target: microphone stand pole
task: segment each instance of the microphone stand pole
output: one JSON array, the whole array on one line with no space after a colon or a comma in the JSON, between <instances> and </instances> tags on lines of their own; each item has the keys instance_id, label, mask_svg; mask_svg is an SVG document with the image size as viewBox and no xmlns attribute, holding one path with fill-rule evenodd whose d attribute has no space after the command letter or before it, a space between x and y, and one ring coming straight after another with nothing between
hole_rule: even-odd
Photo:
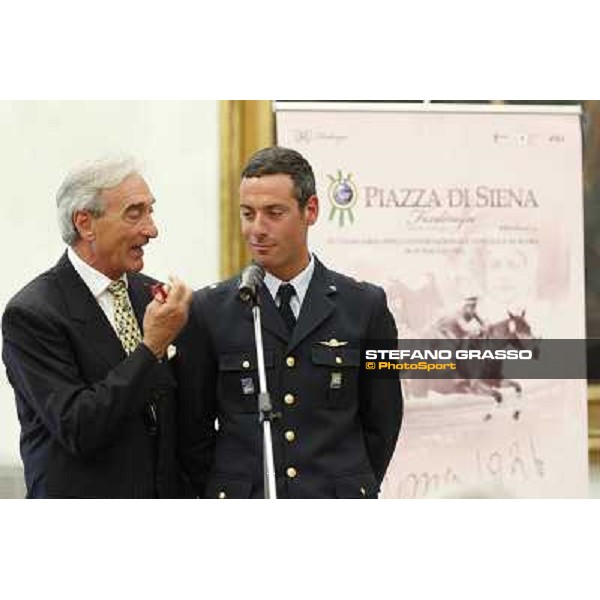
<instances>
[{"instance_id":1,"label":"microphone stand pole","mask_svg":"<svg viewBox=\"0 0 600 600\"><path fill-rule=\"evenodd\" d=\"M249 299L252 303L252 312L253 316L258 370L259 378L259 392L258 397L259 421L262 425L263 431L263 461L264 483L264 491L266 499L277 499L271 425L274 416L272 402L267 388L262 335L261 318L260 308L258 304L258 289L255 294L251 295Z\"/></svg>"}]
</instances>

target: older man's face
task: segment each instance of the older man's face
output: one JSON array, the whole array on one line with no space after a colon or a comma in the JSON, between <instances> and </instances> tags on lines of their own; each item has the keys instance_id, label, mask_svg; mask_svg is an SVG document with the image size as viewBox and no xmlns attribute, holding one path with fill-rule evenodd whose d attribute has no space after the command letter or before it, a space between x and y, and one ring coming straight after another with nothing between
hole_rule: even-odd
<instances>
[{"instance_id":1,"label":"older man's face","mask_svg":"<svg viewBox=\"0 0 600 600\"><path fill-rule=\"evenodd\" d=\"M157 237L158 231L153 220L153 209L154 199L145 180L137 174L132 174L116 187L103 191L100 196L104 206L104 214L92 220L93 237L91 246L92 254L92 266L114 280L120 277L123 273L140 271L143 267L144 246L153 238Z\"/></svg>"}]
</instances>

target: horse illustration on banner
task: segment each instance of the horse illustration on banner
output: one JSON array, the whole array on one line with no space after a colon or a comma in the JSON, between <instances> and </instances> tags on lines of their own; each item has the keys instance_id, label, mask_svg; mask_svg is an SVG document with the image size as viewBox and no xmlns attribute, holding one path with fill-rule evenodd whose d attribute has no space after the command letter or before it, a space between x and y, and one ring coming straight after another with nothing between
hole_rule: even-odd
<instances>
[{"instance_id":1,"label":"horse illustration on banner","mask_svg":"<svg viewBox=\"0 0 600 600\"><path fill-rule=\"evenodd\" d=\"M507 309L505 318L493 323L487 323L477 312L477 297L471 296L464 299L464 303L457 312L439 318L423 335L423 339L429 339L433 350L437 346L452 347L455 356L458 350L468 351L480 348L487 343L492 344L495 349L523 349L525 344L532 349L531 343L537 340L527 319L525 309L517 310ZM518 398L522 392L522 383L504 376L504 360L485 358L476 360L461 360L457 362L457 369L448 377L439 379L429 378L411 378L404 380L407 391L415 397L422 397L431 392L442 394L471 394L491 397L498 404L502 403L508 390L513 390ZM513 419L519 419L521 412L516 409L513 413ZM533 347L534 357L540 351L535 343ZM491 413L486 413L484 420L491 419ZM440 344L435 343L440 339Z\"/></svg>"}]
</instances>

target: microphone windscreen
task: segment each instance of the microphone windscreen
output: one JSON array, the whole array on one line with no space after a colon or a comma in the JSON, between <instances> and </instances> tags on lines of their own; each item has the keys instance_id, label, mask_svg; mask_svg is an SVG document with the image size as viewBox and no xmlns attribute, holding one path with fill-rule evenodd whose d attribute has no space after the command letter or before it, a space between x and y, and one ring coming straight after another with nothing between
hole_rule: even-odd
<instances>
[{"instance_id":1,"label":"microphone windscreen","mask_svg":"<svg viewBox=\"0 0 600 600\"><path fill-rule=\"evenodd\" d=\"M244 301L255 300L258 288L262 282L265 276L265 272L262 266L255 263L250 263L243 271L241 275L241 280L239 286L239 296Z\"/></svg>"}]
</instances>

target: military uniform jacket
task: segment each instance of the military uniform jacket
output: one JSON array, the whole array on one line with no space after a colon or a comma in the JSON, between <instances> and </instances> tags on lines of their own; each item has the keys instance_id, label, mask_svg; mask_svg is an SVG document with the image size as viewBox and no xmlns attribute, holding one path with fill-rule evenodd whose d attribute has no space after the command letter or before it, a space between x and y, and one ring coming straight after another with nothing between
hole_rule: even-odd
<instances>
[{"instance_id":1,"label":"military uniform jacket","mask_svg":"<svg viewBox=\"0 0 600 600\"><path fill-rule=\"evenodd\" d=\"M143 343L127 357L114 330L94 297L71 264L65 253L56 266L32 281L9 302L2 319L3 356L8 378L15 391L16 405L21 427L20 445L25 471L28 497L128 498L173 497L179 494L179 476L176 463L175 426L175 380L168 364L159 362ZM140 325L145 308L151 297L148 286L155 280L132 272L128 277L130 299ZM151 403L155 411L156 420L148 409Z\"/></svg>"},{"instance_id":2,"label":"military uniform jacket","mask_svg":"<svg viewBox=\"0 0 600 600\"><path fill-rule=\"evenodd\" d=\"M399 380L367 378L361 373L359 342L364 339L396 339L397 331L382 288L360 282L327 269L315 258L315 269L294 330L289 333L269 292L263 284L260 289L260 300L267 383L277 418L272 423L273 444L278 498L347 498L376 497L399 434L403 406ZM195 293L188 325L178 345L179 390L181 461L191 480L197 495L212 498L235 498L264 497L263 476L262 427L258 418L257 394L259 387L252 315L250 307L238 298L239 277Z\"/></svg>"}]
</instances>

